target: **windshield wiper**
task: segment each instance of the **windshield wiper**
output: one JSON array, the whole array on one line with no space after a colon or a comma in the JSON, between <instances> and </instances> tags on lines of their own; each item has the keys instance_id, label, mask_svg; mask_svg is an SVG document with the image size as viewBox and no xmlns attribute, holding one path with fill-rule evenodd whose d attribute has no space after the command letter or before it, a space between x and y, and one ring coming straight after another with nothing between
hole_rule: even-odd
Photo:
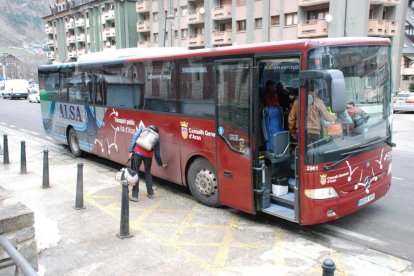
<instances>
[{"instance_id":1,"label":"windshield wiper","mask_svg":"<svg viewBox=\"0 0 414 276\"><path fill-rule=\"evenodd\" d=\"M348 155L339 160L332 164L327 166L324 166L324 170L326 171L331 169L335 167L340 163L351 157L355 155L361 151L363 150L360 149L352 152L348 152L344 154L348 154Z\"/></svg>"}]
</instances>

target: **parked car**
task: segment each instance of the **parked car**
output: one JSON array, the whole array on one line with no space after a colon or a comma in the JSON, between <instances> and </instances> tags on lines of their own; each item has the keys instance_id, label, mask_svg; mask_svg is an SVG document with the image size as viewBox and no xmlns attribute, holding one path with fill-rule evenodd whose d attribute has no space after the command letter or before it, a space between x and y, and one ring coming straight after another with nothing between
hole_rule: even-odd
<instances>
[{"instance_id":1,"label":"parked car","mask_svg":"<svg viewBox=\"0 0 414 276\"><path fill-rule=\"evenodd\" d=\"M393 100L393 104L392 104L394 112L399 111L414 111L414 92L404 91L402 91L393 96Z\"/></svg>"},{"instance_id":2,"label":"parked car","mask_svg":"<svg viewBox=\"0 0 414 276\"><path fill-rule=\"evenodd\" d=\"M16 98L22 98L27 99L29 90L29 83L27 80L21 79L15 79L11 80L7 80L4 82L4 86L0 87L0 92L3 98L7 98L11 99Z\"/></svg>"},{"instance_id":3,"label":"parked car","mask_svg":"<svg viewBox=\"0 0 414 276\"><path fill-rule=\"evenodd\" d=\"M35 89L31 89L28 96L28 100L29 102L40 103L40 101L39 90Z\"/></svg>"}]
</instances>

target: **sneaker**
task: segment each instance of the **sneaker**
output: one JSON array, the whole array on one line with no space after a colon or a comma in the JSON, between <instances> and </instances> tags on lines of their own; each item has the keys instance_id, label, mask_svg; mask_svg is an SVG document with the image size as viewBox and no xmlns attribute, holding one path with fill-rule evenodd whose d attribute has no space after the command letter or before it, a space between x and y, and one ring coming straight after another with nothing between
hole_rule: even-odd
<instances>
[{"instance_id":1,"label":"sneaker","mask_svg":"<svg viewBox=\"0 0 414 276\"><path fill-rule=\"evenodd\" d=\"M154 195L153 194L149 194L146 196L150 199L153 199Z\"/></svg>"},{"instance_id":2,"label":"sneaker","mask_svg":"<svg viewBox=\"0 0 414 276\"><path fill-rule=\"evenodd\" d=\"M138 202L138 197L135 197L129 196L129 200L131 201Z\"/></svg>"}]
</instances>

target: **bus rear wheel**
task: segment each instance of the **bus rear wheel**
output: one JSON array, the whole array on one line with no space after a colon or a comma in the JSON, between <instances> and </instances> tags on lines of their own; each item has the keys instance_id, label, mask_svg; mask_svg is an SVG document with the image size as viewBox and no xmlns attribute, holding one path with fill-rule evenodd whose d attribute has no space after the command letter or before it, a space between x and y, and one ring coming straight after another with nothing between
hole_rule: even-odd
<instances>
[{"instance_id":1,"label":"bus rear wheel","mask_svg":"<svg viewBox=\"0 0 414 276\"><path fill-rule=\"evenodd\" d=\"M70 128L68 135L68 143L71 151L74 156L79 157L81 156L81 150L79 144L79 142L76 131L72 128Z\"/></svg>"},{"instance_id":2,"label":"bus rear wheel","mask_svg":"<svg viewBox=\"0 0 414 276\"><path fill-rule=\"evenodd\" d=\"M190 166L187 175L188 185L192 195L202 204L211 207L215 207L219 205L218 188L218 183L216 173L213 167L207 160L203 158L199 158L194 161Z\"/></svg>"}]
</instances>

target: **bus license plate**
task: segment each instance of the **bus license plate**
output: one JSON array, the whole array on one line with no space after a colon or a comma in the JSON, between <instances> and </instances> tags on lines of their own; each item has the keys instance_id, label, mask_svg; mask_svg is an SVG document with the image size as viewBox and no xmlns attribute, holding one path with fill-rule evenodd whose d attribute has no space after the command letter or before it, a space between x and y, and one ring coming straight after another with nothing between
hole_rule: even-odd
<instances>
[{"instance_id":1,"label":"bus license plate","mask_svg":"<svg viewBox=\"0 0 414 276\"><path fill-rule=\"evenodd\" d=\"M362 206L362 205L366 204L371 201L375 199L375 193L372 194L358 200L358 207Z\"/></svg>"}]
</instances>

